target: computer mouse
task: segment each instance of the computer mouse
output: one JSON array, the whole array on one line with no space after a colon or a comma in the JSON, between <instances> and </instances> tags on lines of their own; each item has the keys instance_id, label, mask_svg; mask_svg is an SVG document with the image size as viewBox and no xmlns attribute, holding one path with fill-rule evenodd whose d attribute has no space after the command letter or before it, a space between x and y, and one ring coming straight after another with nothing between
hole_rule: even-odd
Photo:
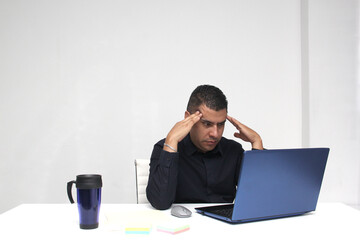
<instances>
[{"instance_id":1,"label":"computer mouse","mask_svg":"<svg viewBox=\"0 0 360 240\"><path fill-rule=\"evenodd\" d=\"M180 205L175 205L177 206L173 206L171 210L171 215L181 218L184 218L191 217L192 213L190 210L185 207Z\"/></svg>"}]
</instances>

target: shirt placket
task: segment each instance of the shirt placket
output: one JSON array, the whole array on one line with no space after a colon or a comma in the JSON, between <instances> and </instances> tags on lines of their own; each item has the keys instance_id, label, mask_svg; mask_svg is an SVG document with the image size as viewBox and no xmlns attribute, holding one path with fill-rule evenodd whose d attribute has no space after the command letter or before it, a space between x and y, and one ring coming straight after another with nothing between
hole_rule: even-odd
<instances>
[{"instance_id":1,"label":"shirt placket","mask_svg":"<svg viewBox=\"0 0 360 240\"><path fill-rule=\"evenodd\" d=\"M213 186L215 179L214 180L214 175L213 173L214 169L212 169L211 164L211 158L210 158L205 155L202 158L204 166L206 173L205 175L206 179L205 179L207 195L208 200L211 201L211 197L213 193L211 185L212 186Z\"/></svg>"}]
</instances>

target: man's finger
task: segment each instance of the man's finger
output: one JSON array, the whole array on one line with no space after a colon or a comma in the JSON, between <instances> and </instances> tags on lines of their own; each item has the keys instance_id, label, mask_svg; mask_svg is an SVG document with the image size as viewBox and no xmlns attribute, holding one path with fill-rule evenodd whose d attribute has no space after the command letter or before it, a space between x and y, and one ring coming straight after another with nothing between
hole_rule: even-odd
<instances>
[{"instance_id":1,"label":"man's finger","mask_svg":"<svg viewBox=\"0 0 360 240\"><path fill-rule=\"evenodd\" d=\"M240 132L241 124L241 123L234 118L228 115L227 118Z\"/></svg>"},{"instance_id":2,"label":"man's finger","mask_svg":"<svg viewBox=\"0 0 360 240\"><path fill-rule=\"evenodd\" d=\"M201 117L202 115L198 110L197 112L191 115L190 115L188 119L192 121L196 120L195 121L197 122Z\"/></svg>"},{"instance_id":3,"label":"man's finger","mask_svg":"<svg viewBox=\"0 0 360 240\"><path fill-rule=\"evenodd\" d=\"M193 114L192 114L183 120L182 123L190 127L191 127L199 121L202 115L201 113L197 112Z\"/></svg>"}]
</instances>

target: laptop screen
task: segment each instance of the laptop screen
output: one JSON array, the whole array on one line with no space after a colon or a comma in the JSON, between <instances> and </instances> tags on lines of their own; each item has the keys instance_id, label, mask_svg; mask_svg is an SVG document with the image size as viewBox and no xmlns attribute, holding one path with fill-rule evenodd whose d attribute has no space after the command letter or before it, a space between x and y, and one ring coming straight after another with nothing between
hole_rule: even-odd
<instances>
[{"instance_id":1,"label":"laptop screen","mask_svg":"<svg viewBox=\"0 0 360 240\"><path fill-rule=\"evenodd\" d=\"M235 202L233 218L238 219L254 218L306 212L315 210L319 194L325 168L328 155L329 149L325 148L289 149L279 150L249 151L245 152L241 169Z\"/></svg>"}]
</instances>

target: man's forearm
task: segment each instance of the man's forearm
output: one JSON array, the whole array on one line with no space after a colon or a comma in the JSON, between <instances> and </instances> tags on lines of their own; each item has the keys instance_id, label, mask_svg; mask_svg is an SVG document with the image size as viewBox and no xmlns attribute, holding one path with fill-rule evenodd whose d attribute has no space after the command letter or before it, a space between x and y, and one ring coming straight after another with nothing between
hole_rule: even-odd
<instances>
[{"instance_id":1,"label":"man's forearm","mask_svg":"<svg viewBox=\"0 0 360 240\"><path fill-rule=\"evenodd\" d=\"M175 199L177 180L177 175L178 153L171 153L164 151L161 149L154 149L150 165L150 173L149 178L148 185L146 189L147 197L149 201L154 208L162 210L170 208Z\"/></svg>"}]
</instances>

